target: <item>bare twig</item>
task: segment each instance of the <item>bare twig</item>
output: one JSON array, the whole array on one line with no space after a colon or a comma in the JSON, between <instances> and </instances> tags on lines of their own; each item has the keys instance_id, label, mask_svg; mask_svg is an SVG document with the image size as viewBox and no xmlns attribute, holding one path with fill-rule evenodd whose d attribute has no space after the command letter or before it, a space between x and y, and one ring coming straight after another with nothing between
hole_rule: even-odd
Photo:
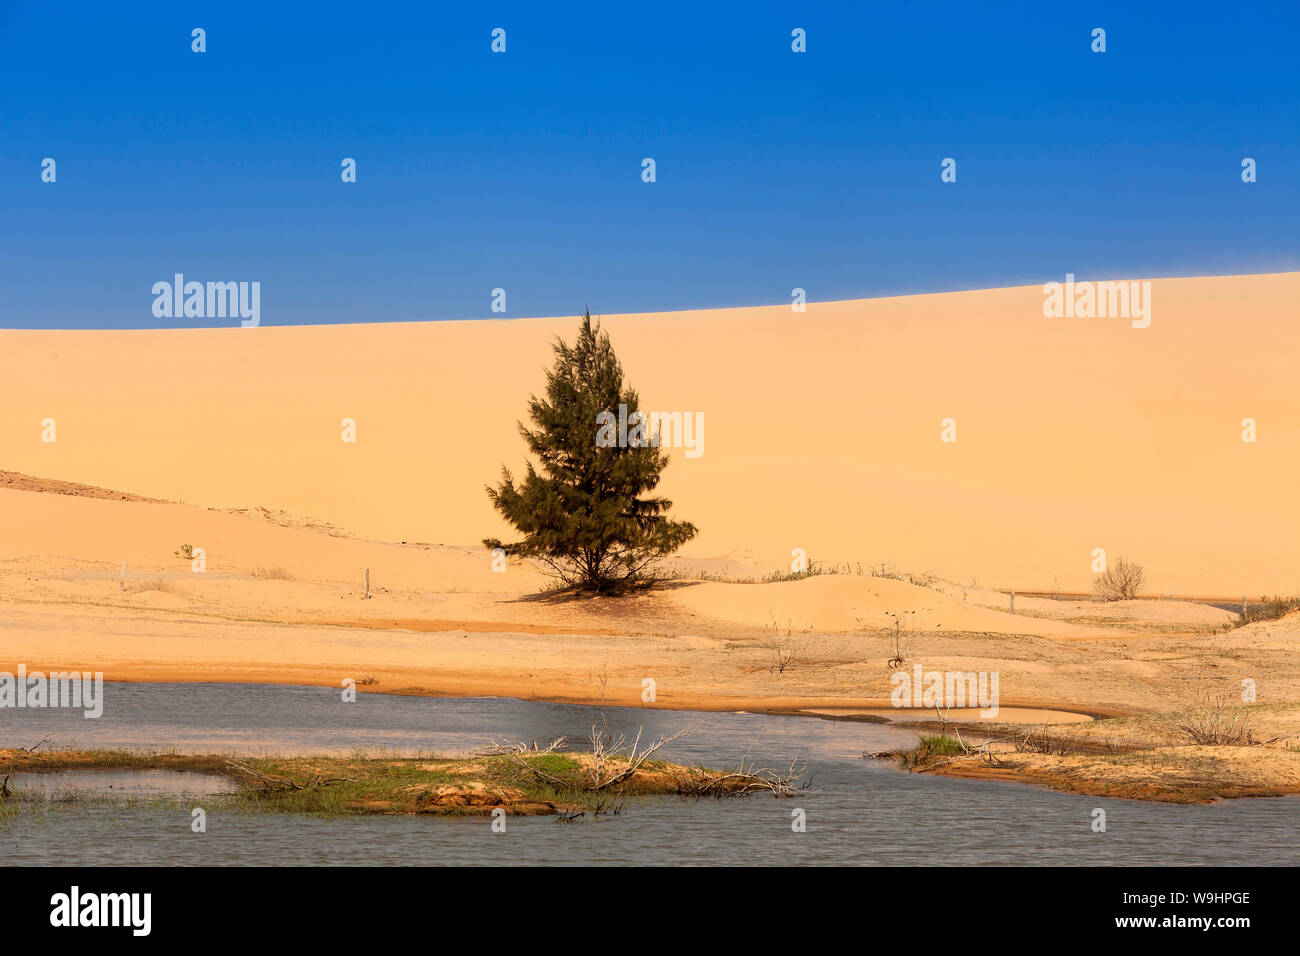
<instances>
[{"instance_id":1,"label":"bare twig","mask_svg":"<svg viewBox=\"0 0 1300 956\"><path fill-rule=\"evenodd\" d=\"M354 782L356 778L344 777L326 777L316 774L305 784L301 784L289 778L274 776L233 761L226 761L228 766L259 783L265 792L283 791L305 791L342 782Z\"/></svg>"},{"instance_id":2,"label":"bare twig","mask_svg":"<svg viewBox=\"0 0 1300 956\"><path fill-rule=\"evenodd\" d=\"M530 744L519 741L504 741L500 742L493 738L488 746L482 747L471 752L471 756L494 756L529 753L546 754L557 752L566 740L564 735L553 739L543 747L539 748L535 738Z\"/></svg>"},{"instance_id":3,"label":"bare twig","mask_svg":"<svg viewBox=\"0 0 1300 956\"><path fill-rule=\"evenodd\" d=\"M629 745L623 735L613 738L607 731L599 730L593 724L591 736L593 763L590 790L596 791L603 790L621 783L634 775L644 763L665 745L685 735L689 731L683 730L668 736L661 736L658 741L639 750L643 728L638 728L636 736ZM610 762L625 761L622 769L616 771L609 767Z\"/></svg>"},{"instance_id":4,"label":"bare twig","mask_svg":"<svg viewBox=\"0 0 1300 956\"><path fill-rule=\"evenodd\" d=\"M811 778L807 776L807 763L796 756L787 771L781 772L748 764L743 758L736 770L717 773L698 766L688 767L684 773L678 775L677 782L679 793L691 796L738 796L755 792L767 792L779 797L789 797L811 785Z\"/></svg>"},{"instance_id":5,"label":"bare twig","mask_svg":"<svg viewBox=\"0 0 1300 956\"><path fill-rule=\"evenodd\" d=\"M1202 745L1250 745L1256 743L1248 717L1239 711L1234 712L1230 709L1227 698L1222 695L1212 696L1207 693L1200 693L1192 707L1184 711L1170 715L1163 721L1168 730L1192 743Z\"/></svg>"}]
</instances>

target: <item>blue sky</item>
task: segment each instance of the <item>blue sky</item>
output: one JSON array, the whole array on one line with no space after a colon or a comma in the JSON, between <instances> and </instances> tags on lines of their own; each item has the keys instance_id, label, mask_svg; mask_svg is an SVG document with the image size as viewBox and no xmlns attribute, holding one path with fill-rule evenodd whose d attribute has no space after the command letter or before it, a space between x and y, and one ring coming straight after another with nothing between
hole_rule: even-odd
<instances>
[{"instance_id":1,"label":"blue sky","mask_svg":"<svg viewBox=\"0 0 1300 956\"><path fill-rule=\"evenodd\" d=\"M794 4L544 4L280 5L265 3L0 4L0 326L24 328L143 328L233 324L228 320L154 318L151 285L180 271L193 281L260 281L262 325L490 317L491 289L506 288L507 317L703 308L786 302L797 285L814 301L1091 278L1300 270L1300 3L1255 4L1030 2ZM1241 183L1240 161L1256 158L1259 182ZM357 159L358 182L340 182L342 158ZM1090 52L1092 28L1107 29L1107 53ZM957 183L940 182L942 158L957 159ZM207 30L207 53L191 53L191 28ZM507 30L507 53L490 52L492 28ZM807 53L790 51L792 28L807 30ZM57 182L41 183L42 158L57 160ZM641 182L641 159L656 159L657 182Z\"/></svg>"}]
</instances>

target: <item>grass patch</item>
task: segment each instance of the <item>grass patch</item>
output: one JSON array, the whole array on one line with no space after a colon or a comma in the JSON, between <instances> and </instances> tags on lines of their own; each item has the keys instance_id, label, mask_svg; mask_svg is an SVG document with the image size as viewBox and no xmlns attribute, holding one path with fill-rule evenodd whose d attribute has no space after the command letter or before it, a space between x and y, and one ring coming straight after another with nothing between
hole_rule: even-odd
<instances>
[{"instance_id":1,"label":"grass patch","mask_svg":"<svg viewBox=\"0 0 1300 956\"><path fill-rule=\"evenodd\" d=\"M129 586L128 590L142 593L151 591L176 594L180 591L175 583L164 579L155 578L138 581L133 583Z\"/></svg>"},{"instance_id":2,"label":"grass patch","mask_svg":"<svg viewBox=\"0 0 1300 956\"><path fill-rule=\"evenodd\" d=\"M473 755L469 757L368 755L235 758L225 756L114 750L48 751L0 750L0 775L71 770L170 770L218 774L240 785L235 793L205 796L206 805L250 811L287 812L331 817L370 814L484 815L500 808L513 815L558 815L569 819L587 813L618 812L621 798L654 795L736 795L763 790L784 794L785 787L775 787L764 771L720 772L647 759L638 762L626 779L608 782L629 765L626 757L603 753L596 774L593 754L558 752L511 752ZM0 795L0 817L29 801L25 795Z\"/></svg>"},{"instance_id":3,"label":"grass patch","mask_svg":"<svg viewBox=\"0 0 1300 956\"><path fill-rule=\"evenodd\" d=\"M806 569L797 571L781 569L759 576L736 576L705 570L697 570L692 573L669 575L673 580L696 580L721 583L742 584L761 584L787 582L822 576L851 576L885 578L902 581L921 587L932 588L940 580L931 574L918 575L901 572L893 565L886 562L875 565L865 565L860 562L821 562L808 559Z\"/></svg>"},{"instance_id":4,"label":"grass patch","mask_svg":"<svg viewBox=\"0 0 1300 956\"><path fill-rule=\"evenodd\" d=\"M931 734L922 736L918 749L934 756L953 756L966 754L966 750L956 739L942 734Z\"/></svg>"},{"instance_id":5,"label":"grass patch","mask_svg":"<svg viewBox=\"0 0 1300 956\"><path fill-rule=\"evenodd\" d=\"M965 756L968 752L958 740L945 734L926 734L921 736L919 743L911 749L898 752L897 756L901 759L903 767L910 770L924 768L938 760L949 757Z\"/></svg>"},{"instance_id":6,"label":"grass patch","mask_svg":"<svg viewBox=\"0 0 1300 956\"><path fill-rule=\"evenodd\" d=\"M294 580L289 571L284 568L279 566L267 567L258 566L253 571L253 576L260 579L275 580Z\"/></svg>"}]
</instances>

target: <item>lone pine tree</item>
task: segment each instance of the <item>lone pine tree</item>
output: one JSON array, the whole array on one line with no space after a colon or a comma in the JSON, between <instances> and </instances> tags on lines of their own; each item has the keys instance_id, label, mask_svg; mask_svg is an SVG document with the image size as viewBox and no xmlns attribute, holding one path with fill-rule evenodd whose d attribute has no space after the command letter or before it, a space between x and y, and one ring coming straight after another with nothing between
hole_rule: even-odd
<instances>
[{"instance_id":1,"label":"lone pine tree","mask_svg":"<svg viewBox=\"0 0 1300 956\"><path fill-rule=\"evenodd\" d=\"M677 550L698 533L695 525L666 517L672 502L662 497L645 496L656 488L668 459L659 448L645 443L622 445L597 442L597 416L625 404L630 414L638 409L638 393L623 384L623 371L607 336L587 311L572 348L557 338L554 367L547 373L546 399L530 396L528 412L535 427L518 426L530 452L540 461L540 474L529 461L525 477L517 486L508 468L503 467L501 484L486 490L496 510L521 533L523 540L510 544L491 538L483 540L486 547L540 560L566 587L601 594L615 593L649 581L655 561Z\"/></svg>"}]
</instances>

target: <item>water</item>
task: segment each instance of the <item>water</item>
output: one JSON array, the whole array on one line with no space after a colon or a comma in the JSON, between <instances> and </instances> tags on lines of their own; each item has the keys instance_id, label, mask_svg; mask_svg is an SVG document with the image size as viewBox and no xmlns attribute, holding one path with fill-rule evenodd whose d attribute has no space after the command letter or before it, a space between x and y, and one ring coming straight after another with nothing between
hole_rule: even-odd
<instances>
[{"instance_id":1,"label":"water","mask_svg":"<svg viewBox=\"0 0 1300 956\"><path fill-rule=\"evenodd\" d=\"M814 789L785 801L766 796L690 802L668 797L629 801L619 816L562 823L551 818L509 817L506 833L493 833L487 818L369 817L330 819L207 809L207 833L191 832L191 804L175 800L172 805L55 804L37 813L0 818L0 854L30 864L693 864L1006 865L1293 864L1300 855L1296 798L1242 800L1207 806L1179 806L1061 794L1012 783L964 781L904 773L859 754L914 743L915 733L877 724L795 717L610 708L603 711L612 731L656 736L689 727L692 733L664 748L666 759L733 766L742 755L770 767L787 767L795 754L807 759ZM480 746L492 737L544 741L561 734L580 740L602 713L596 708L508 699L430 699L361 694L355 703L343 703L340 691L322 688L214 684L108 684L104 717L85 721L77 711L0 710L0 746L29 746L49 733L51 747L165 747L194 752L284 753L347 752L354 749L454 753ZM1108 832L1090 832L1095 807L1106 809ZM805 810L808 830L793 833L791 812Z\"/></svg>"}]
</instances>

